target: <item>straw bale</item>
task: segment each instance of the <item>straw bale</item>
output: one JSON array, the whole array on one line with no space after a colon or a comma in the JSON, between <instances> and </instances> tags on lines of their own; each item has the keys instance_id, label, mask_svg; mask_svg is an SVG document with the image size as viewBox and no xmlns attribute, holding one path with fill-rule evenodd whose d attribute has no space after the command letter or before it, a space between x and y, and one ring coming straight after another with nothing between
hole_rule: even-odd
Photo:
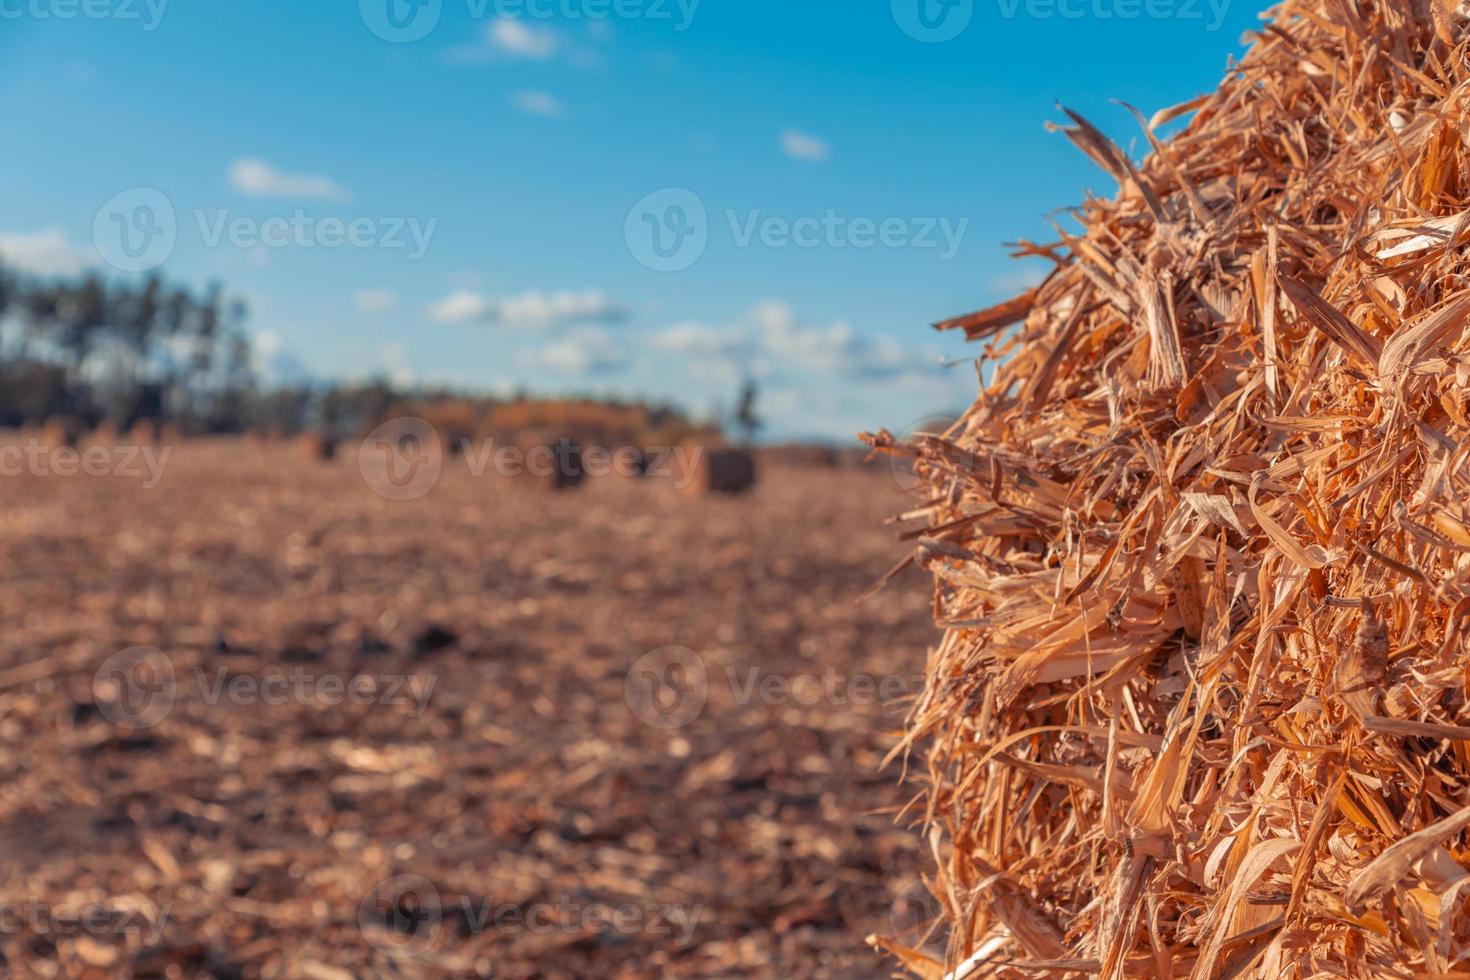
<instances>
[{"instance_id":1,"label":"straw bale","mask_svg":"<svg viewBox=\"0 0 1470 980\"><path fill-rule=\"evenodd\" d=\"M41 444L51 450L67 448L74 449L79 446L83 430L83 426L79 419L68 416L52 416L46 420L41 430Z\"/></svg>"},{"instance_id":2,"label":"straw bale","mask_svg":"<svg viewBox=\"0 0 1470 980\"><path fill-rule=\"evenodd\" d=\"M756 482L757 472L754 458L750 452L741 449L708 447L688 447L697 450L688 453L687 473L680 473L679 485L694 493L742 494L752 489Z\"/></svg>"},{"instance_id":3,"label":"straw bale","mask_svg":"<svg viewBox=\"0 0 1470 980\"><path fill-rule=\"evenodd\" d=\"M899 440L884 431L868 437L877 450L912 457L928 488L913 560L934 574L936 618L945 629L899 751L927 763L917 810L934 831L934 892L945 915L948 952L930 957L915 937L874 939L920 976L1465 976L1470 947L1470 708L1466 692L1470 606L1470 337L1470 71L1465 24L1455 3L1285 2L1214 93L1145 119L1134 110L1153 152L1139 164L1076 112L1060 130L1118 181L1114 199L1088 199L1057 243L1018 248L1056 263L1045 282L1009 303L939 324L983 343L980 397L946 433ZM1187 115L1188 125L1166 142L1157 129Z\"/></svg>"}]
</instances>

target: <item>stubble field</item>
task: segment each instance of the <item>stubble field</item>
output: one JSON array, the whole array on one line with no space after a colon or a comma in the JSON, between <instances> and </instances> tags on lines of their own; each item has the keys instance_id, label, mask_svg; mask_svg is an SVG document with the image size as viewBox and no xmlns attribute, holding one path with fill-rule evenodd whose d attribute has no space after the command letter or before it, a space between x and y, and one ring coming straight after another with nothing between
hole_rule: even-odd
<instances>
[{"instance_id":1,"label":"stubble field","mask_svg":"<svg viewBox=\"0 0 1470 980\"><path fill-rule=\"evenodd\" d=\"M416 501L387 501L364 483L353 448L333 463L310 462L287 447L198 440L173 448L154 487L143 477L25 472L0 479L0 972L19 977L262 977L321 980L381 977L890 976L890 968L860 944L866 932L905 929L921 912L919 835L895 814L914 793L880 764L917 689L931 635L927 582L910 571L869 602L856 601L904 552L884 518L911 503L886 469L766 467L754 493L729 499L678 494L666 480L599 479L565 494L470 471L450 460L434 490Z\"/></svg>"}]
</instances>

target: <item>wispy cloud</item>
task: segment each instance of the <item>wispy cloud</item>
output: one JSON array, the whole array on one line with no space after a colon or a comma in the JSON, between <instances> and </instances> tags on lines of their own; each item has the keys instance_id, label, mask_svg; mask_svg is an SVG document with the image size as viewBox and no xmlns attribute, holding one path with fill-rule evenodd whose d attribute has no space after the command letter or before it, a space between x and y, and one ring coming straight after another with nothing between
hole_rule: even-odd
<instances>
[{"instance_id":1,"label":"wispy cloud","mask_svg":"<svg viewBox=\"0 0 1470 980\"><path fill-rule=\"evenodd\" d=\"M626 318L627 311L601 291L591 289L580 291L561 291L547 294L539 291L530 291L519 295L497 299L471 290L459 290L432 305L429 312L434 319L449 323L483 322L504 324L508 326L542 328L574 323L614 323Z\"/></svg>"},{"instance_id":2,"label":"wispy cloud","mask_svg":"<svg viewBox=\"0 0 1470 980\"><path fill-rule=\"evenodd\" d=\"M513 93L511 97L511 102L514 107L528 113L542 116L553 117L562 115L564 110L562 102L555 96L544 91L534 90L524 90Z\"/></svg>"},{"instance_id":3,"label":"wispy cloud","mask_svg":"<svg viewBox=\"0 0 1470 980\"><path fill-rule=\"evenodd\" d=\"M59 228L51 228L31 233L0 233L0 265L28 275L48 277L75 277L89 266L95 264L96 257L89 251L73 245L64 231Z\"/></svg>"},{"instance_id":4,"label":"wispy cloud","mask_svg":"<svg viewBox=\"0 0 1470 980\"><path fill-rule=\"evenodd\" d=\"M470 290L458 290L431 305L428 311L432 318L441 322L452 323L460 323L487 319L492 307L492 300L488 297Z\"/></svg>"},{"instance_id":5,"label":"wispy cloud","mask_svg":"<svg viewBox=\"0 0 1470 980\"><path fill-rule=\"evenodd\" d=\"M559 373L585 376L612 373L625 367L628 362L627 354L617 340L605 330L595 327L586 327L570 336L553 341L527 354L522 360L526 367L532 370L543 369Z\"/></svg>"},{"instance_id":6,"label":"wispy cloud","mask_svg":"<svg viewBox=\"0 0 1470 980\"><path fill-rule=\"evenodd\" d=\"M788 128L781 134L781 144L784 152L792 158L814 162L823 162L831 157L831 148L826 141L810 134L797 130Z\"/></svg>"},{"instance_id":7,"label":"wispy cloud","mask_svg":"<svg viewBox=\"0 0 1470 980\"><path fill-rule=\"evenodd\" d=\"M383 345L377 352L375 367L377 372L385 375L394 386L400 388L409 388L414 386L419 379L417 371L413 364L407 349L403 344L395 342Z\"/></svg>"},{"instance_id":8,"label":"wispy cloud","mask_svg":"<svg viewBox=\"0 0 1470 980\"><path fill-rule=\"evenodd\" d=\"M351 198L350 192L333 180L324 176L285 173L267 162L254 158L241 158L232 163L228 174L230 186L238 192L254 198L276 198L345 201Z\"/></svg>"},{"instance_id":9,"label":"wispy cloud","mask_svg":"<svg viewBox=\"0 0 1470 980\"><path fill-rule=\"evenodd\" d=\"M812 325L802 322L788 303L774 300L758 303L732 324L720 326L691 322L678 323L656 334L651 342L655 348L689 357L693 366L705 374L718 373L727 376L748 373L762 375L782 370L879 383L932 374L937 370L937 360L910 349L891 337L860 333L847 324Z\"/></svg>"},{"instance_id":10,"label":"wispy cloud","mask_svg":"<svg viewBox=\"0 0 1470 980\"><path fill-rule=\"evenodd\" d=\"M553 57L561 47L562 37L552 29L529 24L519 18L500 17L487 27L487 38L492 46L511 56L531 60L547 60Z\"/></svg>"},{"instance_id":11,"label":"wispy cloud","mask_svg":"<svg viewBox=\"0 0 1470 980\"><path fill-rule=\"evenodd\" d=\"M379 313L386 312L395 308L398 302L398 296L394 291L386 289L370 289L357 292L353 298L353 303L359 311L366 313Z\"/></svg>"}]
</instances>

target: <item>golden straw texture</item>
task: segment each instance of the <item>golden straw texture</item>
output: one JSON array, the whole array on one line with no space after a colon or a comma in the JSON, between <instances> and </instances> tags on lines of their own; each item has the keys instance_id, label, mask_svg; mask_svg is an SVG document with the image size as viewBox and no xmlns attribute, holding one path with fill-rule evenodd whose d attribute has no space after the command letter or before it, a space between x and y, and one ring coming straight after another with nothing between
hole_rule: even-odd
<instances>
[{"instance_id":1,"label":"golden straw texture","mask_svg":"<svg viewBox=\"0 0 1470 980\"><path fill-rule=\"evenodd\" d=\"M1470 535L1466 438L1470 431L1470 74L1464 17L1455 2L1288 1L1272 10L1253 47L1213 94L1143 120L1151 154L1139 164L1075 113L1063 132L1119 182L1114 200L1091 199L1075 212L1082 231L1019 250L1057 265L1042 285L1005 305L940 324L983 342L994 372L973 406L947 433L900 441L883 431L868 438L878 451L909 456L928 486L916 559L936 577L935 612L945 630L900 751L928 758L921 810L934 832L934 892L947 924L948 954L927 954L916 936L876 940L919 976L1470 977L1470 707L1467 702ZM1188 126L1166 141L1154 129L1192 113Z\"/></svg>"}]
</instances>

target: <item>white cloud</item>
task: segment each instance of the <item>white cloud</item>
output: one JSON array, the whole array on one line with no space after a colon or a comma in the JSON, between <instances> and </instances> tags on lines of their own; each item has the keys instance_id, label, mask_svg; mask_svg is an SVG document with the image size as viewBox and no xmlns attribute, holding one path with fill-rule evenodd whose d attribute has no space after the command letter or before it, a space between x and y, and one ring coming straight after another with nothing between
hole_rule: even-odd
<instances>
[{"instance_id":1,"label":"white cloud","mask_svg":"<svg viewBox=\"0 0 1470 980\"><path fill-rule=\"evenodd\" d=\"M492 307L492 301L487 297L469 290L458 290L429 307L429 316L442 322L454 323L486 319Z\"/></svg>"},{"instance_id":2,"label":"white cloud","mask_svg":"<svg viewBox=\"0 0 1470 980\"><path fill-rule=\"evenodd\" d=\"M312 380L312 374L303 362L289 348L280 333L272 330L261 330L252 334L253 363L267 385L287 385L307 383ZM188 356L187 351L180 351L179 356Z\"/></svg>"},{"instance_id":3,"label":"white cloud","mask_svg":"<svg viewBox=\"0 0 1470 980\"><path fill-rule=\"evenodd\" d=\"M268 358L280 353L283 348L283 341L278 333L268 330L258 332L254 336L254 349L260 355Z\"/></svg>"},{"instance_id":4,"label":"white cloud","mask_svg":"<svg viewBox=\"0 0 1470 980\"><path fill-rule=\"evenodd\" d=\"M561 45L561 37L553 30L529 24L519 18L500 17L487 27L487 38L493 46L512 56L532 60L548 60L556 54Z\"/></svg>"},{"instance_id":5,"label":"white cloud","mask_svg":"<svg viewBox=\"0 0 1470 980\"><path fill-rule=\"evenodd\" d=\"M514 92L511 97L511 104L518 109L531 114L552 117L561 115L564 110L563 104L557 97L544 91L532 90Z\"/></svg>"},{"instance_id":6,"label":"white cloud","mask_svg":"<svg viewBox=\"0 0 1470 980\"><path fill-rule=\"evenodd\" d=\"M443 322L460 322L479 321L499 323L514 327L549 327L572 323L612 323L626 318L626 310L600 291L588 289L580 292L563 291L547 294L537 291L531 291L515 296L497 299L469 290L459 290L430 307L430 315Z\"/></svg>"},{"instance_id":7,"label":"white cloud","mask_svg":"<svg viewBox=\"0 0 1470 980\"><path fill-rule=\"evenodd\" d=\"M229 183L237 192L256 198L286 198L343 201L350 199L350 193L330 178L317 175L301 175L285 173L265 161L252 158L242 158L233 162L229 171Z\"/></svg>"},{"instance_id":8,"label":"white cloud","mask_svg":"<svg viewBox=\"0 0 1470 980\"><path fill-rule=\"evenodd\" d=\"M733 356L749 345L739 331L726 328L720 328L694 322L683 322L670 327L653 337L652 344L656 348L676 353L692 355L708 358L720 358Z\"/></svg>"},{"instance_id":9,"label":"white cloud","mask_svg":"<svg viewBox=\"0 0 1470 980\"><path fill-rule=\"evenodd\" d=\"M689 322L675 324L656 335L651 342L655 348L690 357L695 368L705 374L729 375L729 367L760 376L783 370L880 383L930 375L937 370L937 360L910 349L892 337L860 333L847 324L813 325L802 323L788 303L767 300L755 305L730 326L714 326Z\"/></svg>"},{"instance_id":10,"label":"white cloud","mask_svg":"<svg viewBox=\"0 0 1470 980\"><path fill-rule=\"evenodd\" d=\"M793 158L815 162L823 162L831 157L831 149L827 142L815 136L793 129L786 129L781 135L781 144L785 153Z\"/></svg>"},{"instance_id":11,"label":"white cloud","mask_svg":"<svg viewBox=\"0 0 1470 980\"><path fill-rule=\"evenodd\" d=\"M73 245L61 228L50 228L32 233L0 233L0 264L24 274L47 277L74 277L96 262L96 257L89 251Z\"/></svg>"},{"instance_id":12,"label":"white cloud","mask_svg":"<svg viewBox=\"0 0 1470 980\"><path fill-rule=\"evenodd\" d=\"M623 349L607 331L593 326L579 330L570 336L551 342L528 355L525 359L526 366L534 370L538 368L560 373L579 375L603 374L615 371L625 366L628 359Z\"/></svg>"},{"instance_id":13,"label":"white cloud","mask_svg":"<svg viewBox=\"0 0 1470 980\"><path fill-rule=\"evenodd\" d=\"M396 307L398 300L397 294L391 290L385 289L370 289L357 292L353 297L354 304L359 311L366 313L379 313L386 312Z\"/></svg>"},{"instance_id":14,"label":"white cloud","mask_svg":"<svg viewBox=\"0 0 1470 980\"><path fill-rule=\"evenodd\" d=\"M1036 265L1018 266L1012 265L1006 272L994 275L988 284L994 292L1008 296L1020 293L1039 285L1045 280L1048 269Z\"/></svg>"},{"instance_id":15,"label":"white cloud","mask_svg":"<svg viewBox=\"0 0 1470 980\"><path fill-rule=\"evenodd\" d=\"M391 384L397 388L411 388L417 383L418 375L412 364L406 347L398 343L389 343L379 349L376 360L376 366L379 372L387 377Z\"/></svg>"}]
</instances>

